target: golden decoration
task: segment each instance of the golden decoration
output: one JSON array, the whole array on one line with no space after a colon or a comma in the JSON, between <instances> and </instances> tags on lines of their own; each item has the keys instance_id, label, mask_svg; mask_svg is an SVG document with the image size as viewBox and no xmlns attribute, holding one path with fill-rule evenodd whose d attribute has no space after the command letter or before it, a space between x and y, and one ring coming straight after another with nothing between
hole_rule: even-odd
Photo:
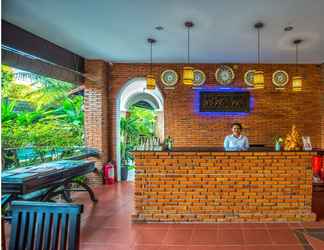
<instances>
[{"instance_id":1,"label":"golden decoration","mask_svg":"<svg viewBox=\"0 0 324 250\"><path fill-rule=\"evenodd\" d=\"M284 150L289 151L297 151L302 149L302 140L300 135L297 130L295 125L293 125L290 133L288 133L285 139L284 144Z\"/></svg>"}]
</instances>

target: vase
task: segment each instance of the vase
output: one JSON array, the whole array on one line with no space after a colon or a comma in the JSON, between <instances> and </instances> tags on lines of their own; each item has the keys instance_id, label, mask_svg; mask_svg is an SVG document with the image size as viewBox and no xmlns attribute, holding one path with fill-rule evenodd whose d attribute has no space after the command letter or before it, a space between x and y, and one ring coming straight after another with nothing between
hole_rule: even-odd
<instances>
[{"instance_id":1,"label":"vase","mask_svg":"<svg viewBox=\"0 0 324 250\"><path fill-rule=\"evenodd\" d=\"M280 143L275 143L275 151L281 151L281 147Z\"/></svg>"}]
</instances>

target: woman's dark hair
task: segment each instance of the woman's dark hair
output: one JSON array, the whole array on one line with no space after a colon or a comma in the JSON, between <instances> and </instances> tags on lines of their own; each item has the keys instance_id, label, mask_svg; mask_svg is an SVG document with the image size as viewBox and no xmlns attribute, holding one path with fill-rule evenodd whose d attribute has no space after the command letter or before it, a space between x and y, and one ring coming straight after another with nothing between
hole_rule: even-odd
<instances>
[{"instance_id":1,"label":"woman's dark hair","mask_svg":"<svg viewBox=\"0 0 324 250\"><path fill-rule=\"evenodd\" d=\"M241 124L237 122L231 124L231 128L233 128L234 126L238 126L242 131L243 128Z\"/></svg>"}]
</instances>

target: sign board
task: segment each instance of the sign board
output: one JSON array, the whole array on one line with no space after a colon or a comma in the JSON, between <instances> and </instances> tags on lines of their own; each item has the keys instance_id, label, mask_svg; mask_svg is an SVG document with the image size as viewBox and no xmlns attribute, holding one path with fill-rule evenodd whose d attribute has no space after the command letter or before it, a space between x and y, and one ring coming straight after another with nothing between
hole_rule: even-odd
<instances>
[{"instance_id":1,"label":"sign board","mask_svg":"<svg viewBox=\"0 0 324 250\"><path fill-rule=\"evenodd\" d=\"M200 102L199 111L202 112L250 112L250 92L219 92L201 91L200 94Z\"/></svg>"}]
</instances>

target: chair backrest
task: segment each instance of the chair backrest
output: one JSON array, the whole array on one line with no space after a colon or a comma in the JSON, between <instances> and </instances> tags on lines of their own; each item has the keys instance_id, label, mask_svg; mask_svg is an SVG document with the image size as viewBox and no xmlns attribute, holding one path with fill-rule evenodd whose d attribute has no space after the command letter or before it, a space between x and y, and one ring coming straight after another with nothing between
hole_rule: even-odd
<instances>
[{"instance_id":1,"label":"chair backrest","mask_svg":"<svg viewBox=\"0 0 324 250\"><path fill-rule=\"evenodd\" d=\"M75 204L55 203L42 202L12 201L12 217L11 232L9 246L9 250L57 250L79 250L80 232L80 215L83 210L83 206Z\"/></svg>"}]
</instances>

